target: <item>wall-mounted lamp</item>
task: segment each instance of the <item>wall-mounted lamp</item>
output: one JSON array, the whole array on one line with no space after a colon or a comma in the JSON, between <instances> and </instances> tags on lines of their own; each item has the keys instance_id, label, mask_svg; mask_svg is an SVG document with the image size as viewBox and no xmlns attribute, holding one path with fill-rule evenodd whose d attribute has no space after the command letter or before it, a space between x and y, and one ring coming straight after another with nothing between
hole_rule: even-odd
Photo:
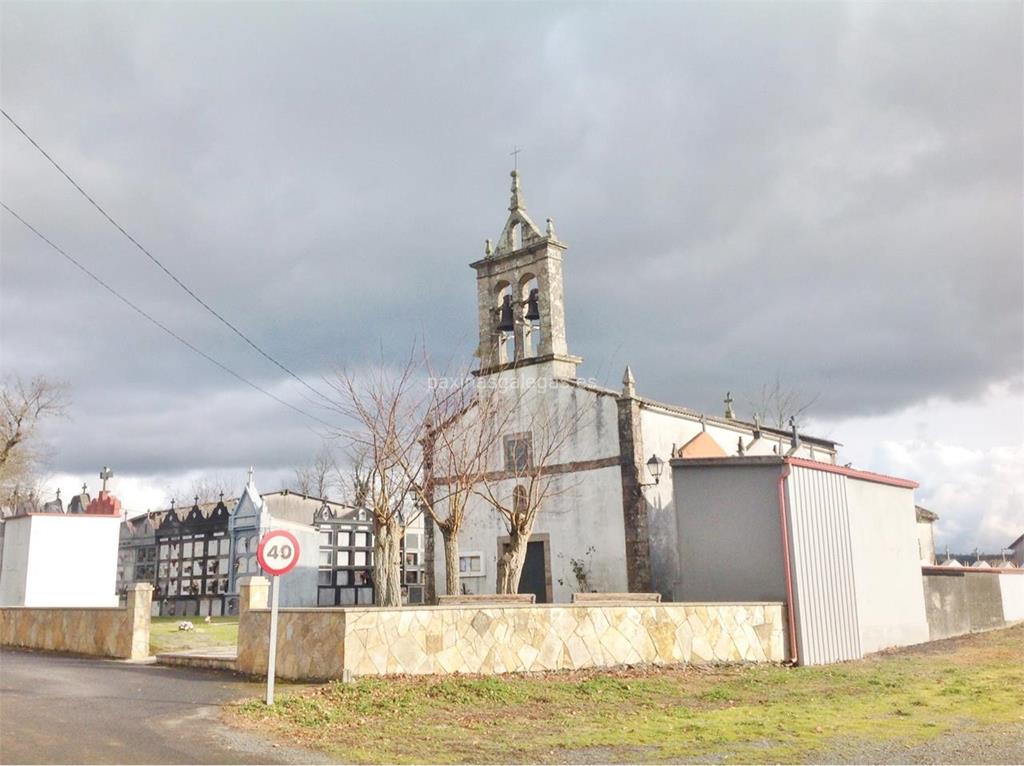
<instances>
[{"instance_id":1,"label":"wall-mounted lamp","mask_svg":"<svg viewBox=\"0 0 1024 766\"><path fill-rule=\"evenodd\" d=\"M653 486L658 484L664 470L665 462L654 453L646 463L647 468L655 481L640 484L641 487Z\"/></svg>"}]
</instances>

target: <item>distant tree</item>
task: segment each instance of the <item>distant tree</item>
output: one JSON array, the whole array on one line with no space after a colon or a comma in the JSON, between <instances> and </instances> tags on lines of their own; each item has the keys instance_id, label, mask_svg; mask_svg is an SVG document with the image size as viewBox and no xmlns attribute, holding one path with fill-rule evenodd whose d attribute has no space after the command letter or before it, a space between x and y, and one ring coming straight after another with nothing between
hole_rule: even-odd
<instances>
[{"instance_id":1,"label":"distant tree","mask_svg":"<svg viewBox=\"0 0 1024 766\"><path fill-rule=\"evenodd\" d=\"M38 376L27 381L15 374L4 379L0 391L0 504L9 507L16 497L26 497L31 494L38 495L41 483L38 473L42 456L42 447L38 428L46 419L65 415L67 410L66 385Z\"/></svg>"},{"instance_id":2,"label":"distant tree","mask_svg":"<svg viewBox=\"0 0 1024 766\"><path fill-rule=\"evenodd\" d=\"M763 384L758 393L749 403L754 413L760 417L764 425L784 430L788 428L791 416L799 427L808 412L819 399L819 394L809 395L784 381L781 375L776 374L773 382Z\"/></svg>"},{"instance_id":3,"label":"distant tree","mask_svg":"<svg viewBox=\"0 0 1024 766\"><path fill-rule=\"evenodd\" d=\"M221 474L200 477L192 482L187 493L187 498L194 501L196 497L201 505L218 501L222 495L229 498L237 496L239 492L238 483Z\"/></svg>"},{"instance_id":4,"label":"distant tree","mask_svg":"<svg viewBox=\"0 0 1024 766\"><path fill-rule=\"evenodd\" d=\"M291 489L306 495L322 498L327 498L333 490L344 490L346 482L335 455L329 444L324 443L309 464L294 468L294 480L291 485Z\"/></svg>"}]
</instances>

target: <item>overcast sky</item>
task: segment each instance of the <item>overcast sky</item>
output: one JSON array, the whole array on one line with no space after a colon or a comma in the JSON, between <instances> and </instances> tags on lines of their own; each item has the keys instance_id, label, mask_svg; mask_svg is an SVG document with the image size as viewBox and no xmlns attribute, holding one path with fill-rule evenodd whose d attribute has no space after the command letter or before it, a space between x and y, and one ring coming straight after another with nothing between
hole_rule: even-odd
<instances>
[{"instance_id":1,"label":"overcast sky","mask_svg":"<svg viewBox=\"0 0 1024 766\"><path fill-rule=\"evenodd\" d=\"M1024 257L1022 245L1022 57L1020 3L345 4L57 4L4 2L2 12L2 105L147 248L268 351L310 381L372 362L379 348L400 357L421 334L435 353L469 361L476 338L473 262L505 223L512 147L518 144L525 201L535 221L551 216L563 241L569 347L587 359L579 374L617 387L625 363L632 364L640 394L718 413L726 390L733 390L743 417L761 384L778 376L816 400L809 429L845 443L844 462L920 480L918 501L939 513L940 546L999 549L1024 530ZM253 463L262 488L272 489L318 449L318 426L248 388L137 318L3 213L0 326L3 372L64 378L71 385L71 419L47 429L52 479L68 492L109 463L118 475L114 487L133 510L163 506L171 489L214 472L240 482ZM117 288L205 351L288 401L312 410L301 389L200 309L96 212L6 121L2 127L2 199Z\"/></svg>"}]
</instances>

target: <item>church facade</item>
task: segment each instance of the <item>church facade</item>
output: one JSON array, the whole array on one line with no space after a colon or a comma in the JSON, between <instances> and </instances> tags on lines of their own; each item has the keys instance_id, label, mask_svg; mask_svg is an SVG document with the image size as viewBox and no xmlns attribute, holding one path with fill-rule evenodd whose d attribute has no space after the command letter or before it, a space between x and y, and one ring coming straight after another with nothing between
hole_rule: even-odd
<instances>
[{"instance_id":1,"label":"church facade","mask_svg":"<svg viewBox=\"0 0 1024 766\"><path fill-rule=\"evenodd\" d=\"M713 416L639 395L633 374L627 366L620 389L605 388L580 379L576 371L583 360L569 351L563 288L563 260L568 246L558 238L550 218L542 232L527 213L516 170L513 174L508 218L496 245L487 240L484 257L470 265L476 271L479 333L477 385L531 390L554 410L586 414L573 419L574 431L545 470L553 475L553 490L543 502L528 545L519 592L534 592L538 602L566 602L577 591L624 592L660 592L665 600L673 599L684 563L679 560L675 503L685 501L685 488L673 487L672 472L661 470L672 458L741 455L782 455L836 463L836 443L737 419L727 404L724 416ZM509 537L503 520L482 498L473 497L459 538L462 593L495 593L497 564ZM518 475L509 461L530 455L531 432L525 418L512 422L495 457L498 491L513 497ZM432 567L438 595L443 594L444 562L438 544Z\"/></svg>"}]
</instances>

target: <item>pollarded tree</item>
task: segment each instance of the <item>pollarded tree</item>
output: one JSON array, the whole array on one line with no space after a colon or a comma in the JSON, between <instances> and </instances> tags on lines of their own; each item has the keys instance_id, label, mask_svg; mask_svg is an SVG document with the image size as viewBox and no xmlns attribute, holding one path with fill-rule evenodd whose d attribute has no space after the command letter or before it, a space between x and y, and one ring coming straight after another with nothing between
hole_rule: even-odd
<instances>
[{"instance_id":1,"label":"pollarded tree","mask_svg":"<svg viewBox=\"0 0 1024 766\"><path fill-rule=\"evenodd\" d=\"M334 407L339 413L355 422L355 427L345 433L353 453L365 455L368 475L364 485L366 506L373 516L374 535L375 603L379 606L401 606L401 541L407 527L420 514L415 502L416 475L407 468L420 460L425 388L417 373L416 358L412 355L402 368L395 371L382 365L357 378L345 372L330 384L340 396Z\"/></svg>"},{"instance_id":2,"label":"pollarded tree","mask_svg":"<svg viewBox=\"0 0 1024 766\"><path fill-rule=\"evenodd\" d=\"M421 454L406 467L417 478L415 485L419 504L441 533L444 549L446 593L453 595L460 592L459 537L473 496L486 475L500 437L516 413L509 396L501 396L498 391L478 384L470 375L439 376L431 374Z\"/></svg>"}]
</instances>

